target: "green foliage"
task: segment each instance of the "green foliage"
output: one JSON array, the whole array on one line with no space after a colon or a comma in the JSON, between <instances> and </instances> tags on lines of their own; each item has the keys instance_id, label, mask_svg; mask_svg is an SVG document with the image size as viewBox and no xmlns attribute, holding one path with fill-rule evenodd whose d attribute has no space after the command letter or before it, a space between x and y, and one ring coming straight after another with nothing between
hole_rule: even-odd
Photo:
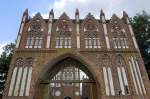
<instances>
[{"instance_id":1,"label":"green foliage","mask_svg":"<svg viewBox=\"0 0 150 99\"><path fill-rule=\"evenodd\" d=\"M0 63L3 67L4 66L8 67L10 63L11 58L13 54L15 47L15 43L12 43L8 44L5 46L3 48L4 51L2 53L0 57Z\"/></svg>"},{"instance_id":2,"label":"green foliage","mask_svg":"<svg viewBox=\"0 0 150 99\"><path fill-rule=\"evenodd\" d=\"M7 44L3 49L4 50L0 56L0 63L1 67L0 70L1 68L0 75L1 73L0 79L1 81L6 80L7 76L8 69L10 64L11 58L13 54L15 48L15 44L13 43L9 43L11 44ZM0 92L2 92L4 88L4 83L6 82L0 82ZM2 94L0 94L0 99L2 98ZM3 75L5 76L2 76Z\"/></svg>"},{"instance_id":3,"label":"green foliage","mask_svg":"<svg viewBox=\"0 0 150 99\"><path fill-rule=\"evenodd\" d=\"M147 69L149 69L150 71L150 66L149 68L150 64L150 15L144 11L142 13L138 13L136 16L135 15L131 21L133 29L134 32L139 46L139 48L144 59L145 64Z\"/></svg>"}]
</instances>

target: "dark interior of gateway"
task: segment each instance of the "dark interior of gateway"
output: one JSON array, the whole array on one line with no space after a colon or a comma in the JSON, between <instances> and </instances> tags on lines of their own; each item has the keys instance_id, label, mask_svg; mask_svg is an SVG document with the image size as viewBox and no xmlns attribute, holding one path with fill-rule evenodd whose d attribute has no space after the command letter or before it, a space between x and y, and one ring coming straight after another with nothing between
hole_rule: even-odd
<instances>
[{"instance_id":1,"label":"dark interior of gateway","mask_svg":"<svg viewBox=\"0 0 150 99\"><path fill-rule=\"evenodd\" d=\"M47 79L43 80L40 84L39 96L40 98L38 99L97 99L97 90L96 83L92 76L92 75L85 66L78 61L71 58L67 58L55 64L55 66L52 66L54 67L49 70L52 72L49 72Z\"/></svg>"}]
</instances>

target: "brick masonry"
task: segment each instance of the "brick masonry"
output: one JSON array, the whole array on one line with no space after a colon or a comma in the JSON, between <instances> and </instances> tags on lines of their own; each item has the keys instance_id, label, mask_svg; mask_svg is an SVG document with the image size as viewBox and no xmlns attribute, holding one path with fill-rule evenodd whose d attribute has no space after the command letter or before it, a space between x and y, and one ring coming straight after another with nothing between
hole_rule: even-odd
<instances>
[{"instance_id":1,"label":"brick masonry","mask_svg":"<svg viewBox=\"0 0 150 99\"><path fill-rule=\"evenodd\" d=\"M127 23L126 18L128 18L127 14L125 12L122 19L119 18L115 15L113 15L111 19L106 21L105 23L107 27L108 35L110 43L110 49L107 48L105 38L103 25L102 18L98 19L95 19L91 14L84 18L86 19L80 19L79 21L80 43L80 48L77 48L77 38L76 23L77 25L76 19L71 19L65 14L64 14L58 19L53 19L52 22L52 28L51 35L50 48L46 48L47 39L48 33L48 29L49 19L43 19L42 17L40 21L44 30L43 33L43 43L42 48L25 48L27 40L28 33L28 29L32 23L32 21L36 16L32 18L29 18L28 11L26 10L23 15L23 19L26 15L27 16L25 20L20 42L18 48L16 48L11 62L7 80L7 82L5 85L5 90L3 95L3 99L43 99L41 96L45 94L38 94L38 93L40 89L39 85L41 80L48 75L48 72L56 72L50 69L58 62L68 57L77 60L83 64L91 73L96 81L97 85L97 91L98 99L148 99L148 98L150 94L150 87L148 77L145 68L143 60L140 53L139 49L135 48L131 33L128 27L129 24ZM33 59L33 65L32 78L31 80L29 96L8 96L9 89L11 81L13 70L15 66L16 59L18 58L20 57L25 60L27 58L32 57ZM113 96L106 96L105 89L105 85L103 73L103 65L102 61L105 56L109 56L110 58L110 64L109 66L112 70L113 81L114 85L114 89L117 94L117 90L120 86L118 79L116 60L118 55L122 57L124 60L124 68L125 68L128 81L130 94L126 95L120 95L120 96L116 94ZM71 31L72 35L71 37L72 39L72 48L55 48L56 36L56 31L57 25L59 25L62 20L67 20L69 27L73 30ZM138 59L139 65L140 70L146 91L146 94L141 95L137 94L134 85L133 79L131 75L131 71L129 67L129 57L132 57L130 56L134 56ZM89 49L85 48L85 44L84 37L85 39L84 30L84 25L89 24L89 20L93 22L91 23L98 27L99 31L98 32L98 36L100 39L100 44L101 48L93 49ZM122 48L118 49L113 47L113 42L112 38L113 38L115 34L111 32L111 27L114 23L115 21L118 22L120 27L125 30L126 36L127 34L129 48ZM75 16L79 15L79 14L78 10L75 15ZM54 15L54 14L51 10L50 15ZM104 16L103 12L101 12L101 16ZM21 23L22 24L23 20Z\"/></svg>"}]
</instances>

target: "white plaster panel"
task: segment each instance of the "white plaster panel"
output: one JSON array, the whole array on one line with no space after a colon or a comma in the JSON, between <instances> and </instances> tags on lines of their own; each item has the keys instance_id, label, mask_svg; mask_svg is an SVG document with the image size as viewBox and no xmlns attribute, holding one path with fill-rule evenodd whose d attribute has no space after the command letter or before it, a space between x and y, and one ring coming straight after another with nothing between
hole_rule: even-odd
<instances>
[{"instance_id":1,"label":"white plaster panel","mask_svg":"<svg viewBox=\"0 0 150 99\"><path fill-rule=\"evenodd\" d=\"M125 95L125 93L123 81L121 74L121 70L120 67L117 67L117 69L119 80L121 90L123 95Z\"/></svg>"},{"instance_id":2,"label":"white plaster panel","mask_svg":"<svg viewBox=\"0 0 150 99\"><path fill-rule=\"evenodd\" d=\"M23 68L21 67L19 67L17 78L14 92L14 96L18 96L19 94L20 82L21 82L22 72Z\"/></svg>"},{"instance_id":3,"label":"white plaster panel","mask_svg":"<svg viewBox=\"0 0 150 99\"><path fill-rule=\"evenodd\" d=\"M12 96L15 84L15 81L17 73L18 68L16 66L13 71L12 77L11 80L9 89L8 96Z\"/></svg>"},{"instance_id":4,"label":"white plaster panel","mask_svg":"<svg viewBox=\"0 0 150 99\"><path fill-rule=\"evenodd\" d=\"M134 74L131 61L131 59L130 57L129 64L130 68L132 77L133 78L133 82L135 87L136 93L139 94L137 87L137 85Z\"/></svg>"},{"instance_id":5,"label":"white plaster panel","mask_svg":"<svg viewBox=\"0 0 150 99\"><path fill-rule=\"evenodd\" d=\"M110 89L111 95L115 95L114 86L112 76L111 68L109 66L108 68L108 74L110 86Z\"/></svg>"},{"instance_id":6,"label":"white plaster panel","mask_svg":"<svg viewBox=\"0 0 150 99\"><path fill-rule=\"evenodd\" d=\"M32 76L32 67L30 67L28 72L27 83L26 87L25 96L29 96L30 89L30 85Z\"/></svg>"},{"instance_id":7,"label":"white plaster panel","mask_svg":"<svg viewBox=\"0 0 150 99\"><path fill-rule=\"evenodd\" d=\"M25 67L23 73L23 77L21 83L21 87L20 91L19 96L23 96L25 91L25 87L27 75L28 67Z\"/></svg>"},{"instance_id":8,"label":"white plaster panel","mask_svg":"<svg viewBox=\"0 0 150 99\"><path fill-rule=\"evenodd\" d=\"M108 78L107 74L106 67L103 67L103 73L104 77L105 87L106 95L109 96L110 95L109 91L110 93L109 87Z\"/></svg>"},{"instance_id":9,"label":"white plaster panel","mask_svg":"<svg viewBox=\"0 0 150 99\"><path fill-rule=\"evenodd\" d=\"M135 66L135 62L132 56L131 58L132 64L135 75L137 82L140 93L142 94L142 91L141 86L137 72L137 70Z\"/></svg>"}]
</instances>

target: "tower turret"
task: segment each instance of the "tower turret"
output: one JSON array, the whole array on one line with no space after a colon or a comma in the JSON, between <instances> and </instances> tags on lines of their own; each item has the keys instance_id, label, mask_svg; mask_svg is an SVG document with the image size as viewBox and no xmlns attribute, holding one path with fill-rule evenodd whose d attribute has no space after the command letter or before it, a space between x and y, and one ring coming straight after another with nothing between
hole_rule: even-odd
<instances>
[{"instance_id":1,"label":"tower turret","mask_svg":"<svg viewBox=\"0 0 150 99\"><path fill-rule=\"evenodd\" d=\"M101 10L100 17L101 21L102 21L104 33L106 45L107 49L110 49L110 44L108 34L106 22L105 18L105 14L104 14L103 10Z\"/></svg>"},{"instance_id":2,"label":"tower turret","mask_svg":"<svg viewBox=\"0 0 150 99\"><path fill-rule=\"evenodd\" d=\"M105 23L105 15L102 9L100 13L100 18L103 23Z\"/></svg>"},{"instance_id":3,"label":"tower turret","mask_svg":"<svg viewBox=\"0 0 150 99\"><path fill-rule=\"evenodd\" d=\"M46 48L50 48L50 43L51 35L52 27L52 23L54 16L53 10L52 8L49 14L48 29L48 33L47 40Z\"/></svg>"},{"instance_id":4,"label":"tower turret","mask_svg":"<svg viewBox=\"0 0 150 99\"><path fill-rule=\"evenodd\" d=\"M138 47L134 34L132 27L129 20L128 14L124 11L123 12L123 19L126 21L124 22L128 24L128 27L132 37L135 48L138 49Z\"/></svg>"},{"instance_id":5,"label":"tower turret","mask_svg":"<svg viewBox=\"0 0 150 99\"><path fill-rule=\"evenodd\" d=\"M19 47L20 41L22 34L25 22L26 22L27 19L28 21L28 9L26 9L23 14L21 24L20 23L20 28L18 34L16 46L17 49Z\"/></svg>"},{"instance_id":6,"label":"tower turret","mask_svg":"<svg viewBox=\"0 0 150 99\"><path fill-rule=\"evenodd\" d=\"M75 14L76 24L77 39L77 48L80 48L80 37L79 24L79 11L77 7Z\"/></svg>"},{"instance_id":7,"label":"tower turret","mask_svg":"<svg viewBox=\"0 0 150 99\"><path fill-rule=\"evenodd\" d=\"M77 7L75 14L76 23L77 22L79 22L79 11Z\"/></svg>"}]
</instances>

